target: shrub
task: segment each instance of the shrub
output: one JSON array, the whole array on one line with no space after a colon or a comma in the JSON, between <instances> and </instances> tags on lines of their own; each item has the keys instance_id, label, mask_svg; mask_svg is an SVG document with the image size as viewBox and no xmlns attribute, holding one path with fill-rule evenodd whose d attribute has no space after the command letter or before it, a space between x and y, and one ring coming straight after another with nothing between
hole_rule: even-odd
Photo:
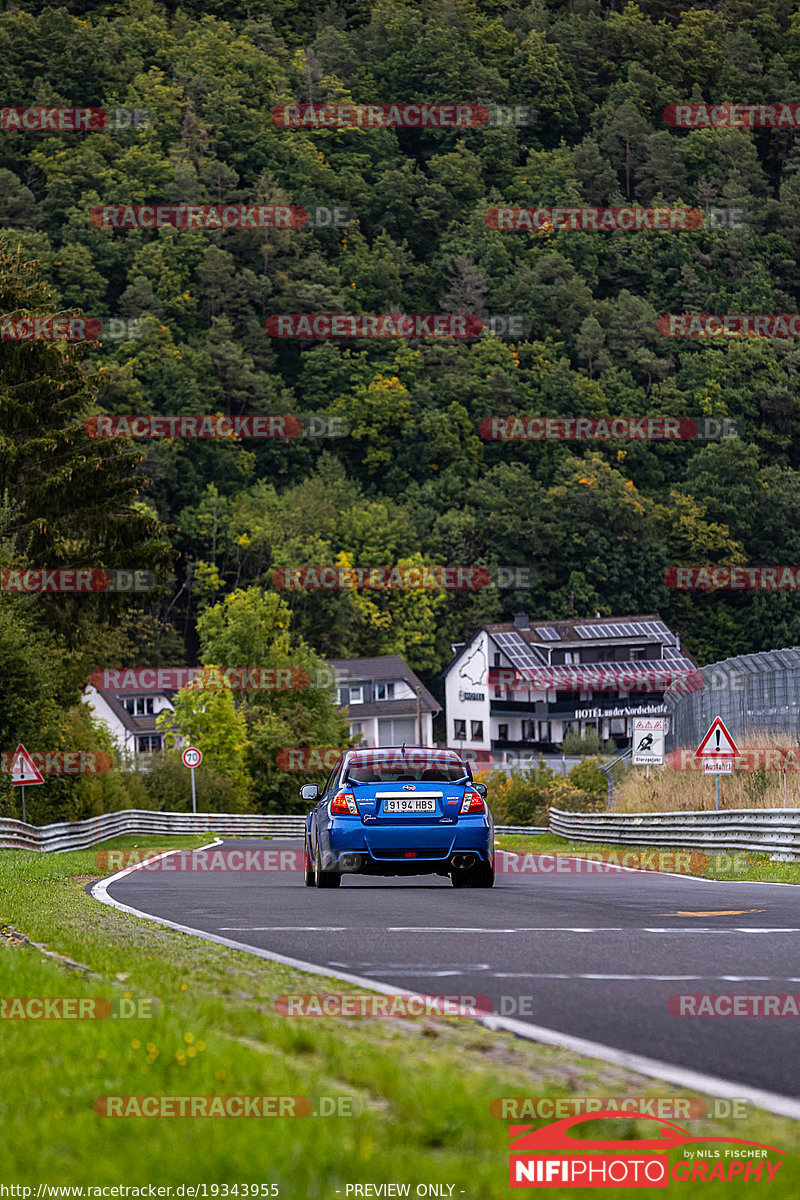
<instances>
[{"instance_id":1,"label":"shrub","mask_svg":"<svg viewBox=\"0 0 800 1200\"><path fill-rule=\"evenodd\" d=\"M618 747L612 738L603 742L597 733L588 732L582 737L578 734L570 732L565 735L560 745L561 752L566 755L596 755L602 753L614 754Z\"/></svg>"},{"instance_id":2,"label":"shrub","mask_svg":"<svg viewBox=\"0 0 800 1200\"><path fill-rule=\"evenodd\" d=\"M608 794L608 786L606 777L601 770L597 759L589 758L574 766L568 773L568 779L578 788L605 801Z\"/></svg>"},{"instance_id":3,"label":"shrub","mask_svg":"<svg viewBox=\"0 0 800 1200\"><path fill-rule=\"evenodd\" d=\"M140 776L149 801L147 806L163 811L186 812L192 809L190 771L182 764L180 751L172 750L154 756L148 771ZM216 769L205 761L195 772L197 812L226 812L230 813L253 811L252 805L238 785L236 779Z\"/></svg>"},{"instance_id":4,"label":"shrub","mask_svg":"<svg viewBox=\"0 0 800 1200\"><path fill-rule=\"evenodd\" d=\"M548 788L555 777L553 771L543 763L522 772L515 772L510 775L497 771L477 777L487 784L488 792L487 800L496 823L514 825L547 825L547 807L546 796Z\"/></svg>"}]
</instances>

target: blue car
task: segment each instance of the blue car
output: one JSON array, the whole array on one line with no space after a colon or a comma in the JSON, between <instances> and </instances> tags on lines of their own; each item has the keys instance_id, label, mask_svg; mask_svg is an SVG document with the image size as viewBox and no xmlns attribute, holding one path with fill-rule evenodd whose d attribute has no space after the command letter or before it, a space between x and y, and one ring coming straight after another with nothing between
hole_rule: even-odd
<instances>
[{"instance_id":1,"label":"blue car","mask_svg":"<svg viewBox=\"0 0 800 1200\"><path fill-rule=\"evenodd\" d=\"M348 750L341 756L321 790L313 783L300 788L303 799L317 802L307 821L305 843L305 884L310 887L339 887L344 874L395 876L434 874L449 876L454 887L491 887L494 883L494 830L492 817L486 802L486 786L473 781L470 765L462 760L457 751L404 747Z\"/></svg>"}]
</instances>

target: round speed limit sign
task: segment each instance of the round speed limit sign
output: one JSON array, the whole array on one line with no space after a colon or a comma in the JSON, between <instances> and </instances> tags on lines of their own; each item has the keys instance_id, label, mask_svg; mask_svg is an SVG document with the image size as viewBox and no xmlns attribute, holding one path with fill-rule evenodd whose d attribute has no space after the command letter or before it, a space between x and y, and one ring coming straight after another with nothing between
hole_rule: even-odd
<instances>
[{"instance_id":1,"label":"round speed limit sign","mask_svg":"<svg viewBox=\"0 0 800 1200\"><path fill-rule=\"evenodd\" d=\"M185 766L191 768L197 767L202 761L203 756L201 751L194 747L188 747L183 751L182 760Z\"/></svg>"}]
</instances>

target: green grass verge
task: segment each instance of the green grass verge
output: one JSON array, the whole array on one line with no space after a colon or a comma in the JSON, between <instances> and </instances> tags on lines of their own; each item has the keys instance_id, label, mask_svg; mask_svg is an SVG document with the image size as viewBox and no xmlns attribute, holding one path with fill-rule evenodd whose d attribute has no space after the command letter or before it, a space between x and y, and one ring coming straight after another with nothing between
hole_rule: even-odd
<instances>
[{"instance_id":1,"label":"green grass verge","mask_svg":"<svg viewBox=\"0 0 800 1200\"><path fill-rule=\"evenodd\" d=\"M286 1019L275 1014L273 998L282 993L356 990L185 935L100 905L83 890L95 871L95 851L51 855L4 850L0 856L0 903L5 928L0 957L2 997L157 997L161 1007L150 1019L2 1021L0 1178L7 1184L208 1184L275 1183L286 1200L345 1200L345 1184L409 1182L452 1184L454 1200L508 1197L507 1123L490 1115L490 1102L500 1096L668 1096L688 1093L611 1065L497 1034L460 1019ZM141 1094L347 1096L360 1115L289 1119L103 1118L93 1110L97 1096ZM781 1147L788 1157L767 1194L777 1197L800 1191L800 1124L752 1109L746 1120L685 1121L692 1132L745 1138ZM588 1137L652 1137L653 1123L622 1117L613 1126L585 1125ZM202 845L209 838L124 838L101 848ZM10 928L87 968L92 974L62 964L13 938ZM703 1196L730 1197L728 1184L705 1183ZM698 1184L672 1182L672 1193L693 1195ZM558 1197L583 1195L582 1190L557 1188ZM623 1200L631 1191L608 1190Z\"/></svg>"},{"instance_id":2,"label":"green grass verge","mask_svg":"<svg viewBox=\"0 0 800 1200\"><path fill-rule=\"evenodd\" d=\"M699 851L686 851L679 872L705 878L727 881L752 881L800 884L800 862L772 862L768 855L741 851L732 851L709 854ZM626 854L656 855L660 852L667 854L674 853L667 847L640 846L578 842L574 842L553 834L536 835L510 835L498 837L495 842L500 849L522 853L562 853L580 857L600 852L620 856ZM670 865L664 869L675 870Z\"/></svg>"}]
</instances>

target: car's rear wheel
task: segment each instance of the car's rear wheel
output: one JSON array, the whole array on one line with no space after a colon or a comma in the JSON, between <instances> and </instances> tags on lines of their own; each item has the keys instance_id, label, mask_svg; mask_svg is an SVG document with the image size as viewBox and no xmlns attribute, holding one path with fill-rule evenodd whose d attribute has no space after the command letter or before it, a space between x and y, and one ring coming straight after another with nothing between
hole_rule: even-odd
<instances>
[{"instance_id":1,"label":"car's rear wheel","mask_svg":"<svg viewBox=\"0 0 800 1200\"><path fill-rule=\"evenodd\" d=\"M309 851L307 841L304 845L304 881L306 887L316 887L313 859Z\"/></svg>"},{"instance_id":2,"label":"car's rear wheel","mask_svg":"<svg viewBox=\"0 0 800 1200\"><path fill-rule=\"evenodd\" d=\"M460 888L486 888L494 886L495 872L491 865L486 862L479 862L475 866L465 869L452 871L451 876L452 886Z\"/></svg>"},{"instance_id":3,"label":"car's rear wheel","mask_svg":"<svg viewBox=\"0 0 800 1200\"><path fill-rule=\"evenodd\" d=\"M341 883L341 874L337 872L326 871L321 869L321 854L318 840L315 846L314 863L314 883L317 888L332 888L339 887Z\"/></svg>"}]
</instances>

